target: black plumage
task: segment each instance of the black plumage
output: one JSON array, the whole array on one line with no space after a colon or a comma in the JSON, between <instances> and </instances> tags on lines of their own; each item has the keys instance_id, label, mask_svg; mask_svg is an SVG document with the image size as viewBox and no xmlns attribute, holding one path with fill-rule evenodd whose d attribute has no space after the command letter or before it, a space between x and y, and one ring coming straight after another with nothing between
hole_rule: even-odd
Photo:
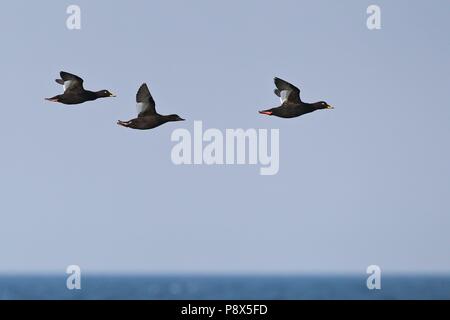
<instances>
[{"instance_id":1,"label":"black plumage","mask_svg":"<svg viewBox=\"0 0 450 320\"><path fill-rule=\"evenodd\" d=\"M282 103L281 106L261 111L258 112L262 114L275 116L283 118L291 118L300 116L317 110L324 109L332 109L334 108L324 101L313 103L306 103L301 101L300 94L300 90L295 86L286 81L279 78L274 78L276 88L274 92L280 99Z\"/></svg>"},{"instance_id":2,"label":"black plumage","mask_svg":"<svg viewBox=\"0 0 450 320\"><path fill-rule=\"evenodd\" d=\"M73 74L62 71L60 73L61 79L54 80L59 84L64 86L64 93L60 95L55 96L51 98L46 98L47 101L57 102L70 105L74 104L78 104L86 102L95 100L99 98L112 97L116 96L107 90L102 90L95 92L84 89L83 84L83 79Z\"/></svg>"},{"instance_id":3,"label":"black plumage","mask_svg":"<svg viewBox=\"0 0 450 320\"><path fill-rule=\"evenodd\" d=\"M149 91L148 87L146 83L145 83L140 86L137 92L136 96L136 100L138 112L138 117L134 119L127 121L122 121L120 120L116 123L119 125L130 128L143 130L150 129L157 127L167 122L174 121L183 121L184 119L175 114L167 115L161 115L156 112L155 102Z\"/></svg>"}]
</instances>

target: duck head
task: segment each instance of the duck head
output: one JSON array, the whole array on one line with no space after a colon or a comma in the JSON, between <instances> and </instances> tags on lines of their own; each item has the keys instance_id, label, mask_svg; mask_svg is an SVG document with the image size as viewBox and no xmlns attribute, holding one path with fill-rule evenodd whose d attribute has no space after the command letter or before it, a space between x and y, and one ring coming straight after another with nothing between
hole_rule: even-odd
<instances>
[{"instance_id":1,"label":"duck head","mask_svg":"<svg viewBox=\"0 0 450 320\"><path fill-rule=\"evenodd\" d=\"M324 101L319 101L321 102L317 102L312 105L314 106L316 110L325 109L334 109L334 107L333 107Z\"/></svg>"},{"instance_id":2,"label":"duck head","mask_svg":"<svg viewBox=\"0 0 450 320\"><path fill-rule=\"evenodd\" d=\"M116 97L116 95L107 90L101 90L97 92L96 93L97 97L100 98L112 97Z\"/></svg>"}]
</instances>

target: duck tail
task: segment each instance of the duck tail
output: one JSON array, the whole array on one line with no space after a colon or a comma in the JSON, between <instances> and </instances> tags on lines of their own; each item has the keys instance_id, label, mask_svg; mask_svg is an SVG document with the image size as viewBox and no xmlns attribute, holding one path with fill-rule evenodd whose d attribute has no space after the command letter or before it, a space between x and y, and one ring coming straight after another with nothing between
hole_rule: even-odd
<instances>
[{"instance_id":1,"label":"duck tail","mask_svg":"<svg viewBox=\"0 0 450 320\"><path fill-rule=\"evenodd\" d=\"M60 95L49 98L45 98L45 100L53 102L59 102L59 96Z\"/></svg>"},{"instance_id":2,"label":"duck tail","mask_svg":"<svg viewBox=\"0 0 450 320\"><path fill-rule=\"evenodd\" d=\"M130 125L131 121L124 121L119 120L117 121L117 125L119 125L125 127L130 127Z\"/></svg>"}]
</instances>

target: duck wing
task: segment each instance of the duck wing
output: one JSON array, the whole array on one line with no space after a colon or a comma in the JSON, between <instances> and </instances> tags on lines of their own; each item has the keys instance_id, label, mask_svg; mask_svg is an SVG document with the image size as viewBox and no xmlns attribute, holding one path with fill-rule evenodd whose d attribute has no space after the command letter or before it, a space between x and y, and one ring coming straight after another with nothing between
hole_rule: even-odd
<instances>
[{"instance_id":1,"label":"duck wing","mask_svg":"<svg viewBox=\"0 0 450 320\"><path fill-rule=\"evenodd\" d=\"M141 117L151 115L156 115L155 102L153 98L150 93L150 92L146 83L143 83L138 90L136 95L136 99L137 107L138 117Z\"/></svg>"},{"instance_id":2,"label":"duck wing","mask_svg":"<svg viewBox=\"0 0 450 320\"><path fill-rule=\"evenodd\" d=\"M279 78L275 77L274 80L275 86L278 88L274 90L274 92L280 99L283 105L286 104L299 104L301 103L300 94L300 89L288 82Z\"/></svg>"},{"instance_id":3,"label":"duck wing","mask_svg":"<svg viewBox=\"0 0 450 320\"><path fill-rule=\"evenodd\" d=\"M83 85L83 79L73 74L62 71L61 70L60 75L61 79L56 79L55 81L59 84L63 85L64 87L64 92L71 91L73 92L78 91L82 91L84 90Z\"/></svg>"}]
</instances>

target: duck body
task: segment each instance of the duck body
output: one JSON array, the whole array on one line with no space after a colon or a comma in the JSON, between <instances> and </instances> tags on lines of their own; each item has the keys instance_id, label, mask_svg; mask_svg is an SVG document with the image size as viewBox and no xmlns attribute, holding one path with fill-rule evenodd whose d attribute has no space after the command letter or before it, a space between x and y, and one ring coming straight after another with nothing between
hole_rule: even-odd
<instances>
[{"instance_id":1,"label":"duck body","mask_svg":"<svg viewBox=\"0 0 450 320\"><path fill-rule=\"evenodd\" d=\"M156 104L151 95L147 85L145 83L140 86L137 92L136 96L136 100L138 113L138 117L127 121L118 120L117 124L121 126L134 129L143 130L152 129L162 125L168 122L177 121L183 121L184 119L175 114L167 115L161 115L156 112Z\"/></svg>"},{"instance_id":2,"label":"duck body","mask_svg":"<svg viewBox=\"0 0 450 320\"><path fill-rule=\"evenodd\" d=\"M292 118L300 116L317 110L316 106L313 104L305 103L301 103L303 104L294 104L284 105L270 109L259 112L263 114L271 115L283 118Z\"/></svg>"},{"instance_id":3,"label":"duck body","mask_svg":"<svg viewBox=\"0 0 450 320\"><path fill-rule=\"evenodd\" d=\"M64 104L70 105L79 104L90 101L93 101L97 99L102 97L102 92L95 92L86 90L82 92L67 92L61 95L57 95L57 96L51 98L47 98L47 100L54 102L58 102Z\"/></svg>"},{"instance_id":4,"label":"duck body","mask_svg":"<svg viewBox=\"0 0 450 320\"><path fill-rule=\"evenodd\" d=\"M280 99L282 103L281 106L276 107L260 111L258 112L262 114L284 118L293 118L316 111L322 109L332 109L334 108L324 101L313 103L306 103L300 100L300 90L296 87L288 82L279 78L274 78L274 81L277 88L273 91Z\"/></svg>"},{"instance_id":5,"label":"duck body","mask_svg":"<svg viewBox=\"0 0 450 320\"><path fill-rule=\"evenodd\" d=\"M156 114L158 115L152 115L139 117L128 121L123 121L119 120L117 123L122 126L134 129L143 130L152 129L171 121L180 121L185 120L175 115L162 115Z\"/></svg>"},{"instance_id":6,"label":"duck body","mask_svg":"<svg viewBox=\"0 0 450 320\"><path fill-rule=\"evenodd\" d=\"M60 95L55 96L51 98L47 98L45 99L52 102L56 102L69 105L80 104L88 101L92 101L99 98L114 97L116 96L107 90L102 90L95 92L83 89L83 79L73 74L62 71L60 73L61 79L54 80L59 84L64 85L64 93Z\"/></svg>"}]
</instances>

